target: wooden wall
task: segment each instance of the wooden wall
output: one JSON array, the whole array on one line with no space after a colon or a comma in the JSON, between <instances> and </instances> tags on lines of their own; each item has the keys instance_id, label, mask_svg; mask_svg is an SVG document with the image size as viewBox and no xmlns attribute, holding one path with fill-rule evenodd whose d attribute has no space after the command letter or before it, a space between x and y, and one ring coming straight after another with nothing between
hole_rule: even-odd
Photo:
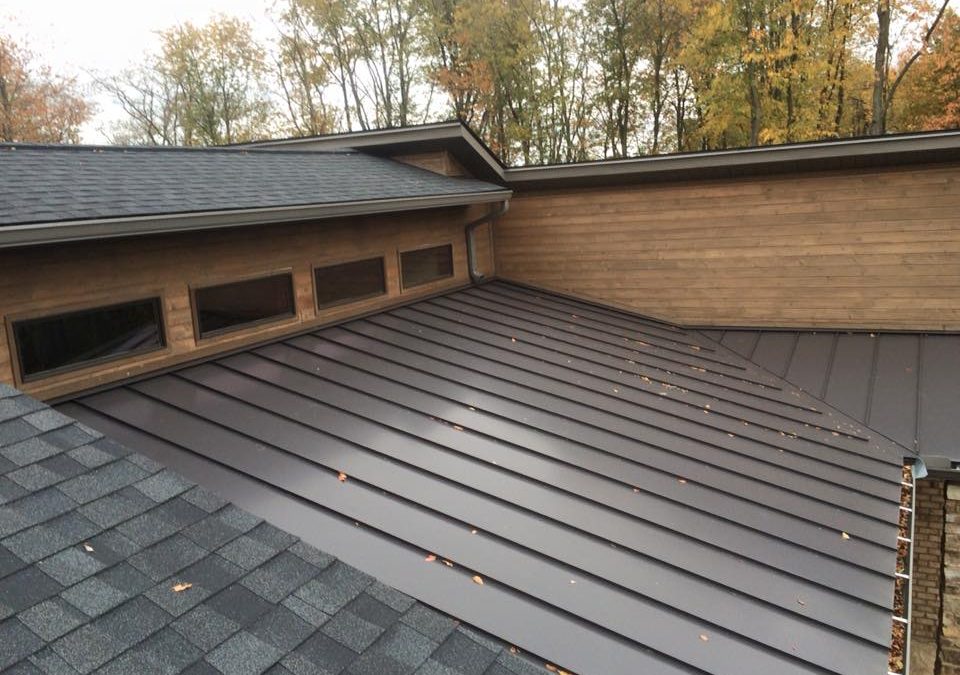
<instances>
[{"instance_id":1,"label":"wooden wall","mask_svg":"<svg viewBox=\"0 0 960 675\"><path fill-rule=\"evenodd\" d=\"M682 324L705 325L960 330L960 164L676 183L516 194L509 213L495 226L497 268L502 277L602 301Z\"/></svg>"},{"instance_id":2,"label":"wooden wall","mask_svg":"<svg viewBox=\"0 0 960 675\"><path fill-rule=\"evenodd\" d=\"M392 160L411 165L436 173L449 176L465 176L469 175L449 151L441 150L432 152L390 156Z\"/></svg>"},{"instance_id":3,"label":"wooden wall","mask_svg":"<svg viewBox=\"0 0 960 675\"><path fill-rule=\"evenodd\" d=\"M469 282L463 224L485 212L486 205L343 220L264 226L171 235L140 237L0 251L0 379L41 398L56 397L145 372L250 344L461 285ZM24 383L15 372L9 344L11 319L150 296L161 294L166 321L167 349ZM284 270L293 270L298 315L294 318L197 341L194 335L189 287ZM312 266L376 256L385 256L388 292L385 296L317 312L313 295ZM440 243L453 243L455 277L401 293L398 276L398 251ZM481 270L490 275L493 269L489 233L479 232L477 249Z\"/></svg>"}]
</instances>

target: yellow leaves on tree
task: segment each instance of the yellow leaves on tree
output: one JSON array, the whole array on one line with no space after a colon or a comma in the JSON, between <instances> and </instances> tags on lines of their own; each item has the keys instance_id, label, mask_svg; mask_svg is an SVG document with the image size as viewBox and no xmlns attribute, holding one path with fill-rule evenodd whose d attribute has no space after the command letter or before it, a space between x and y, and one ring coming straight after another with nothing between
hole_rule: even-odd
<instances>
[{"instance_id":1,"label":"yellow leaves on tree","mask_svg":"<svg viewBox=\"0 0 960 675\"><path fill-rule=\"evenodd\" d=\"M905 77L894 103L893 124L896 128L904 130L933 130L960 127L960 16L952 10L948 10L926 53L919 58Z\"/></svg>"},{"instance_id":2,"label":"yellow leaves on tree","mask_svg":"<svg viewBox=\"0 0 960 675\"><path fill-rule=\"evenodd\" d=\"M35 64L32 53L5 35L0 34L0 142L36 142L51 143L78 142L80 126L92 116L93 106L81 95L74 79L57 76L47 67Z\"/></svg>"}]
</instances>

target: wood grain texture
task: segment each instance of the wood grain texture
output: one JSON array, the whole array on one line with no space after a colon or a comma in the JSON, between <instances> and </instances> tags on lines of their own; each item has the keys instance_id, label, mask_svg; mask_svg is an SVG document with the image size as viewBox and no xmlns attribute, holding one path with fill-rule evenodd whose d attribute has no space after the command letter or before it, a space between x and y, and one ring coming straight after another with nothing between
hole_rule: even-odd
<instances>
[{"instance_id":1,"label":"wood grain texture","mask_svg":"<svg viewBox=\"0 0 960 675\"><path fill-rule=\"evenodd\" d=\"M960 164L617 187L521 193L513 198L510 212L495 225L495 248L498 273L505 278L608 303L681 324L702 325L939 330L960 330Z\"/></svg>"},{"instance_id":2,"label":"wood grain texture","mask_svg":"<svg viewBox=\"0 0 960 675\"><path fill-rule=\"evenodd\" d=\"M390 156L392 160L411 165L439 174L449 176L467 176L468 174L459 162L446 149L432 152Z\"/></svg>"},{"instance_id":3,"label":"wood grain texture","mask_svg":"<svg viewBox=\"0 0 960 675\"><path fill-rule=\"evenodd\" d=\"M57 397L135 375L299 331L468 283L463 224L485 212L487 206L476 206L370 217L86 242L0 251L0 379L40 398ZM166 349L24 383L19 380L10 349L10 323L13 319L54 313L73 307L106 304L120 300L158 295L162 296L167 344ZM197 341L194 332L189 287L292 268L298 316ZM387 295L319 311L315 309L312 267L381 255L385 257ZM454 277L401 292L398 276L398 256L400 251L432 244L453 243ZM478 262L487 275L493 271L490 245L478 246Z\"/></svg>"}]
</instances>

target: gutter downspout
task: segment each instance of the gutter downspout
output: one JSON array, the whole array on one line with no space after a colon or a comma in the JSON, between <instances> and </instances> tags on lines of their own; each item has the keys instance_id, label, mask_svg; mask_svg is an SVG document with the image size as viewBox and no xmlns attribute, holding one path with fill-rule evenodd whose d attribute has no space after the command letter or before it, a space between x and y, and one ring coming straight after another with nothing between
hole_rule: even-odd
<instances>
[{"instance_id":1,"label":"gutter downspout","mask_svg":"<svg viewBox=\"0 0 960 675\"><path fill-rule=\"evenodd\" d=\"M476 228L483 224L490 223L501 217L509 211L509 199L505 199L502 203L499 209L493 209L487 214L466 224L465 227L465 234L469 275L472 282L477 283L484 279L485 275L480 272L476 267L475 240L474 236Z\"/></svg>"}]
</instances>

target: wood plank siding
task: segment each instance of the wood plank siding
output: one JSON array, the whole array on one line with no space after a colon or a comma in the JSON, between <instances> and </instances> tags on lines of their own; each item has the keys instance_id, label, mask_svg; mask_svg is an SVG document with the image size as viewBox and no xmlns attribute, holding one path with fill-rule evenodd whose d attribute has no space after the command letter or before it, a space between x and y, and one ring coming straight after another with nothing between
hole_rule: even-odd
<instances>
[{"instance_id":1,"label":"wood plank siding","mask_svg":"<svg viewBox=\"0 0 960 675\"><path fill-rule=\"evenodd\" d=\"M487 211L486 205L330 221L273 225L168 235L96 241L0 251L0 381L13 384L39 398L57 397L123 378L287 334L466 284L469 280L463 225ZM11 320L157 295L162 297L167 345L165 349L26 382L20 380L12 355ZM189 288L195 286L222 282L292 269L298 316L197 341L195 337ZM385 262L387 295L316 311L312 267L383 255ZM454 246L454 277L401 292L398 276L398 252L404 250L448 242ZM477 232L479 269L487 274L492 273L490 234L482 230Z\"/></svg>"},{"instance_id":2,"label":"wood plank siding","mask_svg":"<svg viewBox=\"0 0 960 675\"><path fill-rule=\"evenodd\" d=\"M960 164L942 165L690 182L518 193L513 199L510 212L497 223L495 235L497 270L501 277L620 306L681 324L701 325L960 330Z\"/></svg>"},{"instance_id":3,"label":"wood plank siding","mask_svg":"<svg viewBox=\"0 0 960 675\"><path fill-rule=\"evenodd\" d=\"M443 150L431 152L390 156L392 160L411 165L446 176L464 176L469 175L450 152Z\"/></svg>"}]
</instances>

